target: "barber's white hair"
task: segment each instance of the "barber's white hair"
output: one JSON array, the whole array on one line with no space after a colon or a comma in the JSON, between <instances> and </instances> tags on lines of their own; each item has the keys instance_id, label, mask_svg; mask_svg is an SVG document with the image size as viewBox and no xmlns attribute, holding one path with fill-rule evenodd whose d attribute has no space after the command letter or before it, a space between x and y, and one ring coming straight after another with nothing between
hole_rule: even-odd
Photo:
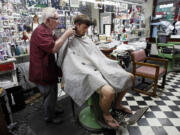
<instances>
[{"instance_id":1,"label":"barber's white hair","mask_svg":"<svg viewBox=\"0 0 180 135\"><path fill-rule=\"evenodd\" d=\"M43 11L42 16L42 22L45 23L46 23L46 20L51 17L55 17L54 16L57 11L55 8L49 7L47 9L46 7Z\"/></svg>"}]
</instances>

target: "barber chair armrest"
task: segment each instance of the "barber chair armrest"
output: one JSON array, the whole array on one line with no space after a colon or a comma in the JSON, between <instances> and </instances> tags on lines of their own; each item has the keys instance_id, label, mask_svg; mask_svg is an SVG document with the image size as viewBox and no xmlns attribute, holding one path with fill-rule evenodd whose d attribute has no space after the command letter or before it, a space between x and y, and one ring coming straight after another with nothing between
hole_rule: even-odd
<instances>
[{"instance_id":1,"label":"barber chair armrest","mask_svg":"<svg viewBox=\"0 0 180 135\"><path fill-rule=\"evenodd\" d=\"M139 62L135 62L135 65L146 66L157 68L159 68L159 66L154 64L147 63Z\"/></svg>"},{"instance_id":2,"label":"barber chair armrest","mask_svg":"<svg viewBox=\"0 0 180 135\"><path fill-rule=\"evenodd\" d=\"M155 74L155 78L158 78L160 66L158 65L147 63L139 62L135 62L135 66L134 66L135 68L137 64L138 65L143 66L152 67L156 69ZM135 74L135 69L133 69L133 70Z\"/></svg>"},{"instance_id":3,"label":"barber chair armrest","mask_svg":"<svg viewBox=\"0 0 180 135\"><path fill-rule=\"evenodd\" d=\"M168 64L168 60L166 59L158 58L150 57L145 58L148 60L157 61L163 62L164 64L165 69L167 70Z\"/></svg>"},{"instance_id":4,"label":"barber chair armrest","mask_svg":"<svg viewBox=\"0 0 180 135\"><path fill-rule=\"evenodd\" d=\"M156 61L165 62L163 63L168 63L168 60L166 59L158 58L150 57L145 58L148 60Z\"/></svg>"}]
</instances>

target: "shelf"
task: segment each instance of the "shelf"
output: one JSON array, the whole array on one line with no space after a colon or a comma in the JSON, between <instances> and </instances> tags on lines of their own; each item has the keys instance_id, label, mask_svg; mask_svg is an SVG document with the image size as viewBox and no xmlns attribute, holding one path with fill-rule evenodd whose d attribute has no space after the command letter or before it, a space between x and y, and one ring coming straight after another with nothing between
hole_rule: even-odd
<instances>
[{"instance_id":1,"label":"shelf","mask_svg":"<svg viewBox=\"0 0 180 135\"><path fill-rule=\"evenodd\" d=\"M172 44L168 42L169 43L158 43L157 46L159 47L163 47L174 46L174 44Z\"/></svg>"},{"instance_id":2,"label":"shelf","mask_svg":"<svg viewBox=\"0 0 180 135\"><path fill-rule=\"evenodd\" d=\"M29 54L22 54L18 56L14 56L15 58L19 58L29 56Z\"/></svg>"},{"instance_id":3,"label":"shelf","mask_svg":"<svg viewBox=\"0 0 180 135\"><path fill-rule=\"evenodd\" d=\"M14 71L17 71L15 70L10 70L6 71L0 71L0 75L3 74L10 73Z\"/></svg>"},{"instance_id":4,"label":"shelf","mask_svg":"<svg viewBox=\"0 0 180 135\"><path fill-rule=\"evenodd\" d=\"M17 60L14 58L9 58L8 60L0 61L0 64L4 64L12 62L15 62Z\"/></svg>"},{"instance_id":5,"label":"shelf","mask_svg":"<svg viewBox=\"0 0 180 135\"><path fill-rule=\"evenodd\" d=\"M175 38L176 39L180 39L180 35L171 35L171 37L169 38L174 39Z\"/></svg>"},{"instance_id":6,"label":"shelf","mask_svg":"<svg viewBox=\"0 0 180 135\"><path fill-rule=\"evenodd\" d=\"M10 83L2 87L5 89L14 88L12 87L18 86L18 83L12 83L14 82Z\"/></svg>"},{"instance_id":7,"label":"shelf","mask_svg":"<svg viewBox=\"0 0 180 135\"><path fill-rule=\"evenodd\" d=\"M174 54L174 59L180 58L180 54Z\"/></svg>"},{"instance_id":8,"label":"shelf","mask_svg":"<svg viewBox=\"0 0 180 135\"><path fill-rule=\"evenodd\" d=\"M18 64L26 62L30 61L29 60L29 54L21 54L23 55L15 56L16 60L16 62L14 63Z\"/></svg>"},{"instance_id":9,"label":"shelf","mask_svg":"<svg viewBox=\"0 0 180 135\"><path fill-rule=\"evenodd\" d=\"M2 70L0 73L0 78L4 76L5 76L5 80L7 76L9 81L10 78L11 81L6 82L8 83L3 83L3 81L0 83L4 89L8 89L13 87L18 86L17 74L16 73L16 68L15 64L16 60L15 58L9 58L9 59L4 61L0 61L0 66L4 67L2 66L6 67L6 69L7 71ZM13 64L13 65L11 64L12 62Z\"/></svg>"},{"instance_id":10,"label":"shelf","mask_svg":"<svg viewBox=\"0 0 180 135\"><path fill-rule=\"evenodd\" d=\"M164 58L173 59L173 55L172 54L168 54L160 53L157 55Z\"/></svg>"},{"instance_id":11,"label":"shelf","mask_svg":"<svg viewBox=\"0 0 180 135\"><path fill-rule=\"evenodd\" d=\"M167 42L170 44L176 45L180 45L180 42Z\"/></svg>"},{"instance_id":12,"label":"shelf","mask_svg":"<svg viewBox=\"0 0 180 135\"><path fill-rule=\"evenodd\" d=\"M3 28L12 28L9 26L3 26Z\"/></svg>"}]
</instances>

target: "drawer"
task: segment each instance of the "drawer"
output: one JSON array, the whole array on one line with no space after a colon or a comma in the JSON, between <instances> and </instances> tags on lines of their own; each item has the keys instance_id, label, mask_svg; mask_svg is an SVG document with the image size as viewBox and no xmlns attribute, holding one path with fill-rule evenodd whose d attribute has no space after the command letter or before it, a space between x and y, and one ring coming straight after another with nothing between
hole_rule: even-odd
<instances>
[{"instance_id":1,"label":"drawer","mask_svg":"<svg viewBox=\"0 0 180 135\"><path fill-rule=\"evenodd\" d=\"M14 70L14 64L12 63L8 63L6 64L0 64L0 72L3 71Z\"/></svg>"}]
</instances>

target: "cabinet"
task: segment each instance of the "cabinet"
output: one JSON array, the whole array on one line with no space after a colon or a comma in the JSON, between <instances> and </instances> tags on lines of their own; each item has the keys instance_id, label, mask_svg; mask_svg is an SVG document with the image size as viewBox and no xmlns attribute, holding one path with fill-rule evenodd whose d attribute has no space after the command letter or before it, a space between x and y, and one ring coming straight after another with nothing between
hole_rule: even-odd
<instances>
[{"instance_id":1,"label":"cabinet","mask_svg":"<svg viewBox=\"0 0 180 135\"><path fill-rule=\"evenodd\" d=\"M1 104L0 105L0 122L1 120L0 125L0 134L4 135L8 135L8 131L6 123L4 119L4 115L2 111Z\"/></svg>"},{"instance_id":2,"label":"cabinet","mask_svg":"<svg viewBox=\"0 0 180 135\"><path fill-rule=\"evenodd\" d=\"M164 31L166 33L171 33L172 30L166 30L168 31L164 30L168 28L165 28L170 25L168 24L166 24L166 26L161 26L160 28L160 22L161 24L162 25L161 21L162 23L162 21L166 21L168 22L172 25L174 25L174 23L177 19L180 14L179 6L180 0L154 0L153 3L154 3L153 10L153 16L151 18L151 23L155 23L153 24L151 24L151 28L150 31L151 29L150 33L151 31L150 38L150 42L155 42L155 38L159 35L157 35L159 30ZM171 40L170 38L169 40Z\"/></svg>"},{"instance_id":3,"label":"cabinet","mask_svg":"<svg viewBox=\"0 0 180 135\"><path fill-rule=\"evenodd\" d=\"M169 60L168 67L168 71L176 70L180 70L179 63L178 61L180 60L179 47L180 49L180 42L169 42L167 43L157 43L158 49L158 54L160 57L167 58Z\"/></svg>"},{"instance_id":4,"label":"cabinet","mask_svg":"<svg viewBox=\"0 0 180 135\"><path fill-rule=\"evenodd\" d=\"M4 88L4 89L8 89L13 87L18 86L18 83L16 71L16 66L15 64L16 60L15 58L11 58L5 61L0 61L0 86Z\"/></svg>"}]
</instances>

